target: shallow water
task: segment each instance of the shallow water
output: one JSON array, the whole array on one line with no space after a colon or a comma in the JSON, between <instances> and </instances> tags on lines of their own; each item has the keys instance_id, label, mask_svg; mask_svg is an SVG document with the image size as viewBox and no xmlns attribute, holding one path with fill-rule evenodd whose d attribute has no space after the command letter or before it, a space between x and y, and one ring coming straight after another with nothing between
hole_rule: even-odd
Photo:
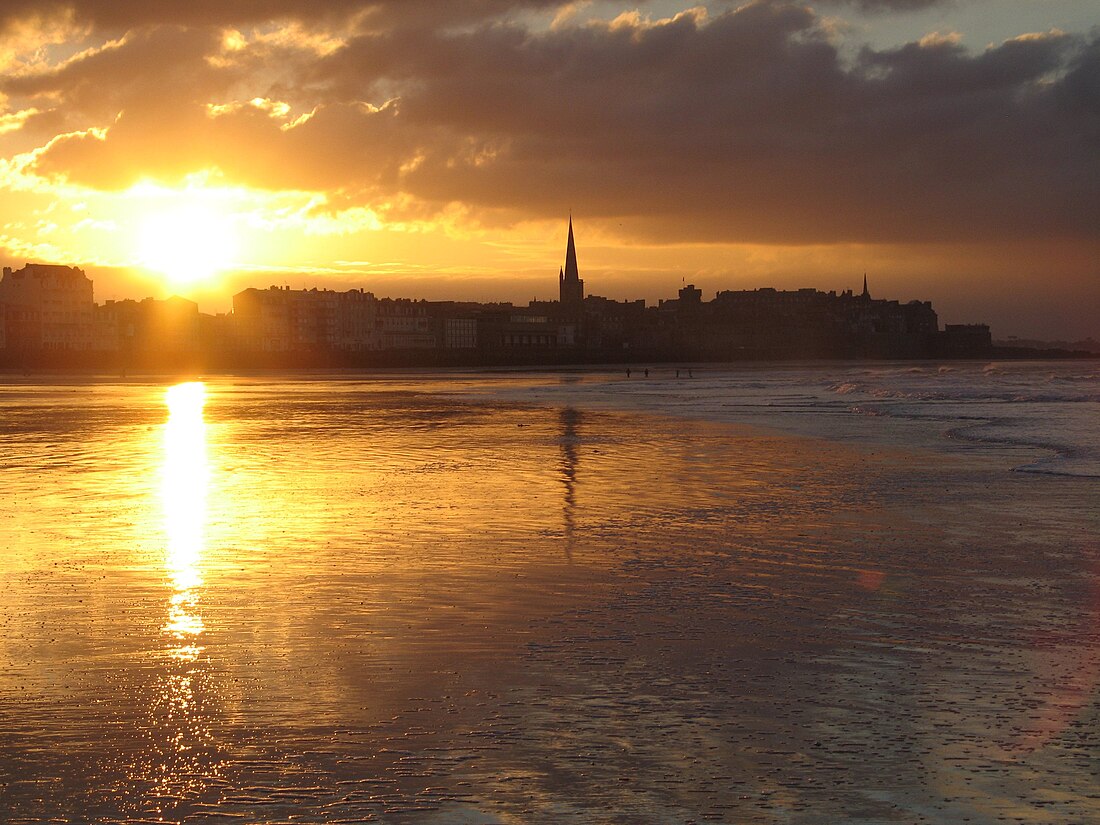
<instances>
[{"instance_id":1,"label":"shallow water","mask_svg":"<svg viewBox=\"0 0 1100 825\"><path fill-rule=\"evenodd\" d=\"M973 444L983 456L996 448L1021 471L1100 478L1100 359L1047 361L860 362L765 364L730 367L697 364L692 370L661 365L644 374L635 368L629 378L622 369L529 377L522 382L507 374L455 381L456 390L471 397L506 398L563 405L654 412L681 417L752 424L835 441L886 444L906 448L916 445L949 453L967 452ZM852 421L856 416L882 419L873 423Z\"/></svg>"},{"instance_id":2,"label":"shallow water","mask_svg":"<svg viewBox=\"0 0 1100 825\"><path fill-rule=\"evenodd\" d=\"M958 449L908 425L875 430L877 418L824 409L819 437L847 422L844 438L809 438L739 426L714 413L742 373L700 374L695 385L623 384L618 375L396 375L378 379L219 379L177 388L155 383L19 383L0 388L0 575L0 821L493 822L1080 822L1100 816L1096 691L1099 677L1096 484L1093 478L1012 473L1002 443ZM797 413L768 421L797 430ZM659 405L623 395L660 395Z\"/></svg>"}]
</instances>

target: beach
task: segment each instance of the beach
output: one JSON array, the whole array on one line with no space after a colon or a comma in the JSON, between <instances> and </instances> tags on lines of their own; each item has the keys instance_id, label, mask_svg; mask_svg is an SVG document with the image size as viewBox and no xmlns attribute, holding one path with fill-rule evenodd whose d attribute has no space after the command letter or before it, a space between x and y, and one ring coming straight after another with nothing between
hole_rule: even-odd
<instances>
[{"instance_id":1,"label":"beach","mask_svg":"<svg viewBox=\"0 0 1100 825\"><path fill-rule=\"evenodd\" d=\"M1082 822L1100 816L1097 745L1100 609L1094 363L1064 365L826 366L697 371L689 381L663 368L647 379L614 371L211 376L195 382L12 379L0 387L0 546L0 817L7 821L165 821L472 823Z\"/></svg>"}]
</instances>

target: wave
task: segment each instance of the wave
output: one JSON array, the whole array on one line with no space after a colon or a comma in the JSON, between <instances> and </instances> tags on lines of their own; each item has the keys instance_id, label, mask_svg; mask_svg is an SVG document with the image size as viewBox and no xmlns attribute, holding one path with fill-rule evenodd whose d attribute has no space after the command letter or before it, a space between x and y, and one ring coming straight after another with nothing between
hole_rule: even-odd
<instances>
[{"instance_id":1,"label":"wave","mask_svg":"<svg viewBox=\"0 0 1100 825\"><path fill-rule=\"evenodd\" d=\"M1100 478L1100 452L1094 448L1075 444L1070 444L1028 436L1019 422L1008 419L993 418L980 422L973 422L948 430L945 435L949 438L974 443L1030 449L1046 452L1048 456L1011 468L1016 472L1084 478ZM1002 432L989 432L989 428L1002 427Z\"/></svg>"},{"instance_id":2,"label":"wave","mask_svg":"<svg viewBox=\"0 0 1100 825\"><path fill-rule=\"evenodd\" d=\"M852 381L831 384L828 389L836 395L862 394L878 399L925 401L949 401L963 403L1048 403L1052 404L1073 403L1100 403L1100 390L1088 389L1053 391L1047 388L1042 391L1032 391L1017 389L982 388L973 386L922 388L876 385Z\"/></svg>"}]
</instances>

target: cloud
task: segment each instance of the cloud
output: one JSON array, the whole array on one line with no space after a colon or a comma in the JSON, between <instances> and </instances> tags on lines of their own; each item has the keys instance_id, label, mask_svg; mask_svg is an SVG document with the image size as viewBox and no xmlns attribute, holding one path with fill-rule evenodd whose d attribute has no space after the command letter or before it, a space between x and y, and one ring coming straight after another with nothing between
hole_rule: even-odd
<instances>
[{"instance_id":1,"label":"cloud","mask_svg":"<svg viewBox=\"0 0 1100 825\"><path fill-rule=\"evenodd\" d=\"M54 142L37 160L35 171L42 176L55 176L98 189L125 189L146 178L179 183L197 170L219 169L230 181L259 189L328 191L351 187L363 197L383 197L397 174L397 162L406 148L395 105L376 107L359 104L336 104L320 107L296 125L282 107L254 106L231 107L220 112L195 104L166 111L157 107L124 112L101 139L98 133L74 133Z\"/></svg>"},{"instance_id":2,"label":"cloud","mask_svg":"<svg viewBox=\"0 0 1100 825\"><path fill-rule=\"evenodd\" d=\"M821 5L847 6L853 7L868 13L908 12L917 11L936 6L950 5L956 0L823 0Z\"/></svg>"},{"instance_id":3,"label":"cloud","mask_svg":"<svg viewBox=\"0 0 1100 825\"><path fill-rule=\"evenodd\" d=\"M22 25L29 20L63 16L99 30L120 31L151 25L180 25L189 27L259 25L275 21L339 21L354 17L374 26L412 25L419 26L449 25L493 18L515 10L530 9L552 9L560 5L559 0L389 0L364 3L360 0L265 0L261 2L254 0L6 0L0 11L0 31Z\"/></svg>"},{"instance_id":4,"label":"cloud","mask_svg":"<svg viewBox=\"0 0 1100 825\"><path fill-rule=\"evenodd\" d=\"M37 109L27 109L0 115L0 135L5 133L22 129L28 119L39 113Z\"/></svg>"},{"instance_id":5,"label":"cloud","mask_svg":"<svg viewBox=\"0 0 1100 825\"><path fill-rule=\"evenodd\" d=\"M0 78L0 91L17 101L31 101L39 114L26 120L25 129L44 134L111 126L123 111L141 112L147 120L161 115L170 121L176 118L175 112L181 105L226 94L239 77L233 71L207 64L203 58L220 42L216 32L175 27L162 27L110 41L84 51L57 64Z\"/></svg>"},{"instance_id":6,"label":"cloud","mask_svg":"<svg viewBox=\"0 0 1100 825\"><path fill-rule=\"evenodd\" d=\"M1081 181L1095 178L1099 163L1090 146L1082 42L1061 34L1028 38L971 55L949 39L882 52L866 50L857 66L846 68L810 10L792 5L760 3L704 21L692 14L651 23L638 18L541 34L499 25L460 35L412 32L359 38L321 64L320 70L341 94L368 94L388 83L401 87L401 109L406 120L450 139L435 141L401 184L420 196L552 215L579 203L604 216L630 219L647 234L699 239L804 242L832 239L901 241L1060 232L1093 234L1098 205Z\"/></svg>"},{"instance_id":7,"label":"cloud","mask_svg":"<svg viewBox=\"0 0 1100 825\"><path fill-rule=\"evenodd\" d=\"M396 218L429 216L459 202L474 219L488 222L559 216L572 207L648 239L768 243L982 241L1033 236L1096 239L1100 220L1100 158L1094 150L1100 128L1100 40L1056 32L1019 38L974 54L952 37L931 37L890 50L864 49L854 62L843 60L826 26L808 6L762 1L719 14L691 10L662 19L633 13L604 23L559 17L556 25L537 28L496 17L522 4L488 1L466 5L460 28L438 2L375 4L357 30L301 25L241 30L179 25L193 4L154 4L148 12L176 22L135 31L60 64L3 80L0 90L27 112L20 128L68 131L34 156L34 174L97 188L124 188L144 177L175 181L201 169L216 169L227 181L261 188L325 192L328 202ZM203 19L240 22L253 4L229 4ZM80 16L122 14L127 4L80 5ZM299 6L285 1L273 7L288 13Z\"/></svg>"}]
</instances>

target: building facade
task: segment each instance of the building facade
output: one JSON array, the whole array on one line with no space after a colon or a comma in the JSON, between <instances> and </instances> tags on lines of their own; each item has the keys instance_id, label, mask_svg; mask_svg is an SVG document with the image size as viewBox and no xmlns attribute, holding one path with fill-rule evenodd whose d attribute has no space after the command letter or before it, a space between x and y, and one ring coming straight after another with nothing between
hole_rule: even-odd
<instances>
[{"instance_id":1,"label":"building facade","mask_svg":"<svg viewBox=\"0 0 1100 825\"><path fill-rule=\"evenodd\" d=\"M9 349L59 351L89 351L93 345L93 284L81 269L70 266L27 263L20 271L5 267L0 282L0 305L5 321L5 347Z\"/></svg>"},{"instance_id":2,"label":"building facade","mask_svg":"<svg viewBox=\"0 0 1100 825\"><path fill-rule=\"evenodd\" d=\"M246 351L269 353L324 351L364 352L382 349L382 340L380 303L372 293L359 290L340 292L323 289L293 290L288 287L272 286L265 290L249 288L233 296L232 324L237 347Z\"/></svg>"}]
</instances>

